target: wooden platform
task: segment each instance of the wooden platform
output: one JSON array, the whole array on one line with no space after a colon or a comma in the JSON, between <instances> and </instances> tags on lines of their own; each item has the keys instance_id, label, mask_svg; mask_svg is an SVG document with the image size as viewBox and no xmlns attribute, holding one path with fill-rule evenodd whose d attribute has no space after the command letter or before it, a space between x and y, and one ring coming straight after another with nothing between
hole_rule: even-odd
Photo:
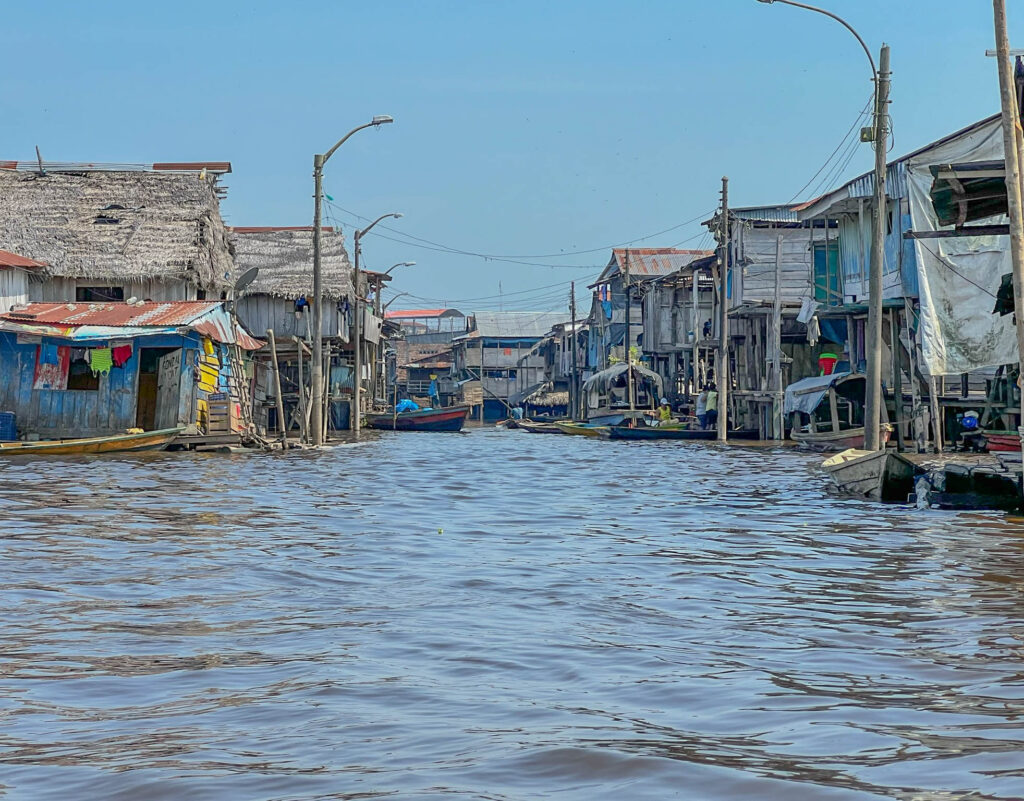
<instances>
[{"instance_id":1,"label":"wooden platform","mask_svg":"<svg viewBox=\"0 0 1024 801\"><path fill-rule=\"evenodd\" d=\"M198 447L224 445L241 446L241 436L237 433L228 433L226 434L196 435L185 435L177 437L168 449L173 450L191 450Z\"/></svg>"}]
</instances>

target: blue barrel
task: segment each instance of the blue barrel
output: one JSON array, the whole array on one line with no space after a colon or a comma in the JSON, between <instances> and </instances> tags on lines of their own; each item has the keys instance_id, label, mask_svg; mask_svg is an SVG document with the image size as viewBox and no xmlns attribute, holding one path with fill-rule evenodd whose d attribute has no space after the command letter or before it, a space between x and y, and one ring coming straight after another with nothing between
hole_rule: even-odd
<instances>
[{"instance_id":1,"label":"blue barrel","mask_svg":"<svg viewBox=\"0 0 1024 801\"><path fill-rule=\"evenodd\" d=\"M16 422L16 417L14 412L4 411L0 413L0 441L13 441L17 439Z\"/></svg>"}]
</instances>

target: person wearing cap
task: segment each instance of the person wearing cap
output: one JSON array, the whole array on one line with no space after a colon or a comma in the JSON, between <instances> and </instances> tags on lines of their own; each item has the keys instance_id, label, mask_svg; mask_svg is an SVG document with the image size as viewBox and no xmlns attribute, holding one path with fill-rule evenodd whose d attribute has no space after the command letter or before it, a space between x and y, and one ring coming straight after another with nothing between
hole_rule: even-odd
<instances>
[{"instance_id":1,"label":"person wearing cap","mask_svg":"<svg viewBox=\"0 0 1024 801\"><path fill-rule=\"evenodd\" d=\"M656 423L661 426L671 424L673 421L673 412L670 404L667 398L662 397L657 412Z\"/></svg>"}]
</instances>

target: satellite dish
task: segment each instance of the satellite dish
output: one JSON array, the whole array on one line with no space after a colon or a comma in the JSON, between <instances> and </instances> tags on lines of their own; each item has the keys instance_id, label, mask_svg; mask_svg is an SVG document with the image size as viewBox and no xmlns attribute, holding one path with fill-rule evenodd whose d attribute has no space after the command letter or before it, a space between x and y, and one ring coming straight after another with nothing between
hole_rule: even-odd
<instances>
[{"instance_id":1,"label":"satellite dish","mask_svg":"<svg viewBox=\"0 0 1024 801\"><path fill-rule=\"evenodd\" d=\"M244 272L236 281L234 287L235 292L238 293L250 285L256 278L259 272L259 267L252 267Z\"/></svg>"}]
</instances>

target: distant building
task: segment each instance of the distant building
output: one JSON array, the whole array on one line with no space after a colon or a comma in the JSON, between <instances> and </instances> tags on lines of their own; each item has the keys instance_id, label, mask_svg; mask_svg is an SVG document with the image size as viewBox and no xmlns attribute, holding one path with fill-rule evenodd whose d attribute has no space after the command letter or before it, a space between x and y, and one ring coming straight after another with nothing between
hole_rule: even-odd
<instances>
[{"instance_id":1,"label":"distant building","mask_svg":"<svg viewBox=\"0 0 1024 801\"><path fill-rule=\"evenodd\" d=\"M385 320L398 326L400 333L390 341L394 350L399 393L407 397L425 397L429 394L430 374L440 375L449 373L451 365L451 342L467 332L467 317L460 311L453 308L432 309L390 310L385 312Z\"/></svg>"},{"instance_id":2,"label":"distant building","mask_svg":"<svg viewBox=\"0 0 1024 801\"><path fill-rule=\"evenodd\" d=\"M0 247L45 263L46 268L33 272L29 284L29 300L49 302L111 302L131 299L162 301L220 299L230 288L233 264L219 207L224 190L217 181L232 168L227 162L126 165L0 161Z\"/></svg>"},{"instance_id":3,"label":"distant building","mask_svg":"<svg viewBox=\"0 0 1024 801\"><path fill-rule=\"evenodd\" d=\"M711 255L711 251L665 248L625 248L614 250L608 264L591 287L593 291L592 307L589 316L588 367L595 372L605 369L614 361L624 361L631 346L639 347L642 353L646 350L642 341L643 327L642 296L651 282L676 272L693 261ZM627 307L629 316L628 331L626 321Z\"/></svg>"},{"instance_id":4,"label":"distant building","mask_svg":"<svg viewBox=\"0 0 1024 801\"><path fill-rule=\"evenodd\" d=\"M500 419L506 416L509 399L517 393L541 385L544 380L544 357L536 353L528 353L555 325L566 321L567 313L535 312L475 312L469 317L467 333L454 339L452 345L453 357L452 376L455 382L480 390L472 399L482 404L484 419Z\"/></svg>"}]
</instances>

